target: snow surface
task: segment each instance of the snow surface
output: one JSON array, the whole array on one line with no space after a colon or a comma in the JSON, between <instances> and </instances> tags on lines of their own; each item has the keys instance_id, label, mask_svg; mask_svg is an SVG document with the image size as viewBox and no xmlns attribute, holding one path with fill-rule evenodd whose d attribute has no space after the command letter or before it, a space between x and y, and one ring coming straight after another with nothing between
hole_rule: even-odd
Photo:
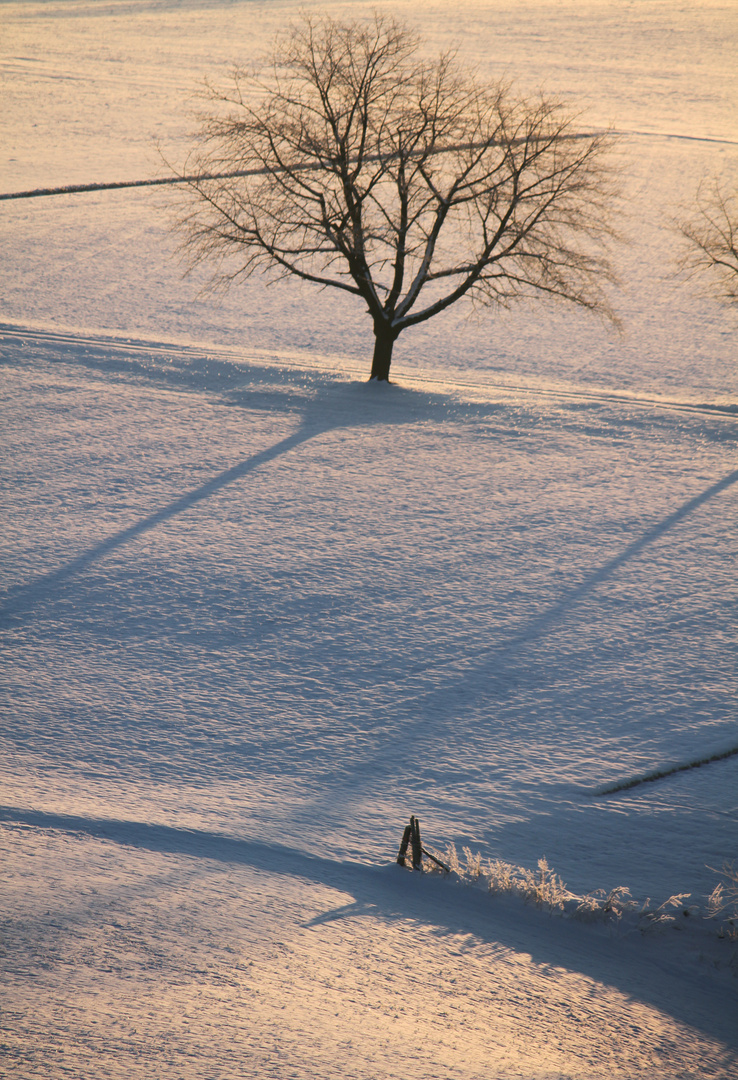
<instances>
[{"instance_id":1,"label":"snow surface","mask_svg":"<svg viewBox=\"0 0 738 1080\"><path fill-rule=\"evenodd\" d=\"M696 908L661 930L575 922L457 883L392 865L404 822L417 813L428 844L464 846L530 868L543 856L577 894L622 885L655 905L680 892L703 910L723 860L737 858L738 756L605 797L604 785L736 747L737 315L669 275L675 243L667 219L707 173L736 171L738 10L733 3L519 2L384 4L422 28L432 51L455 41L481 69L549 88L587 107L588 123L620 129L624 192L619 335L572 312L541 310L471 320L456 310L399 340L393 386L366 385L369 328L362 314L334 297L254 282L215 302L181 277L168 231L169 191L154 189L0 203L3 523L0 564L2 649L2 1066L10 1077L735 1077L738 1073L736 950ZM295 3L53 2L0 4L3 145L0 191L167 174L152 140L170 162L183 160L192 87L263 45L299 8ZM366 13L367 4L323 4L332 14Z\"/></svg>"}]
</instances>

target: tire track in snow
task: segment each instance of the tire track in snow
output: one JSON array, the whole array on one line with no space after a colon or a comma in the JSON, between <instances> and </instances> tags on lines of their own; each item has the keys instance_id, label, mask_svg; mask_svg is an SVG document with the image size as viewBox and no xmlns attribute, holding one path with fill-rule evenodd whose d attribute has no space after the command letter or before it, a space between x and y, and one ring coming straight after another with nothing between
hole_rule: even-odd
<instances>
[{"instance_id":1,"label":"tire track in snow","mask_svg":"<svg viewBox=\"0 0 738 1080\"><path fill-rule=\"evenodd\" d=\"M653 132L637 130L617 129L613 129L613 134L626 137L663 138L684 141L716 144L721 145L738 146L738 141L730 139L707 136L667 132Z\"/></svg>"},{"instance_id":2,"label":"tire track in snow","mask_svg":"<svg viewBox=\"0 0 738 1080\"><path fill-rule=\"evenodd\" d=\"M15 192L0 193L0 201L4 201L96 192L100 191L186 184L194 184L204 180L234 179L256 175L264 175L275 170L264 168L239 170L215 174L198 174L126 181L106 181L32 189ZM628 137L663 138L683 141L713 143L720 145L737 146L738 141L707 136L702 136L663 132L633 131L614 129L611 134ZM590 138L601 133L595 132L585 132L567 137L577 139ZM316 164L307 164L301 167L301 171L321 171L323 166ZM440 153L458 150L460 147L450 147L436 151Z\"/></svg>"},{"instance_id":3,"label":"tire track in snow","mask_svg":"<svg viewBox=\"0 0 738 1080\"><path fill-rule=\"evenodd\" d=\"M411 384L444 386L456 390L468 389L478 391L488 389L507 393L556 399L570 400L574 402L630 405L645 408L655 408L680 411L702 413L710 415L738 417L738 404L728 404L704 402L684 402L662 398L654 398L602 390L572 390L551 386L531 386L503 383L478 383L455 380L444 380L426 376L416 376L403 374L403 381Z\"/></svg>"},{"instance_id":4,"label":"tire track in snow","mask_svg":"<svg viewBox=\"0 0 738 1080\"><path fill-rule=\"evenodd\" d=\"M682 763L657 769L628 778L616 781L596 789L591 794L598 797L626 791L646 783L652 782L669 777L678 773L698 768L702 766L727 759L738 754L738 746L734 746L728 749Z\"/></svg>"}]
</instances>

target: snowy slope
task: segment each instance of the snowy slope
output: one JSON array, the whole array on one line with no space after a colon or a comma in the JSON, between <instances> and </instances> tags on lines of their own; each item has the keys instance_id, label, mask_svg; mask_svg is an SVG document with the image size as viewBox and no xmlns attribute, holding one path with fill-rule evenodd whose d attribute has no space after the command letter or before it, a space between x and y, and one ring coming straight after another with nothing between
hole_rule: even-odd
<instances>
[{"instance_id":1,"label":"snowy slope","mask_svg":"<svg viewBox=\"0 0 738 1080\"><path fill-rule=\"evenodd\" d=\"M433 1046L439 1027L469 1076L479 1064L571 1074L665 1075L696 1052L720 1072L737 998L727 943L715 954L714 931L618 940L477 896L420 893L389 867L407 813L419 813L429 840L472 844L490 855L532 866L542 854L578 891L627 884L640 899L690 891L700 904L734 838L736 758L617 796L593 797L601 783L734 743L735 474L726 471L737 422L726 413L448 387L373 387L340 377L169 348L6 331L5 352L10 531L6 536L4 803L10 849L9 999L26 1003L10 1026L20 1075L43 1075L54 1044L70 1067L89 1051L95 1003L102 994L104 1039L123 1028L101 1059L110 1070L166 1070L140 1043L163 1041L174 1076L186 1067L185 1020L197 1027L192 1075L212 1056L226 1076L213 1025L242 1024L261 1005L236 1041L232 1065L262 1076L284 1059L294 1074L384 1075L410 1030L400 1022L383 1059L384 1026L400 1007L429 1011ZM331 1016L369 1009L377 996L378 1024L362 1031L353 1073ZM444 973L433 995L397 967L400 956ZM456 1075L436 1046L408 1068L406 1075ZM547 1000L532 1051L513 1050L520 1024ZM571 1042L570 1024L599 1025L603 1012L617 1017L595 1044ZM667 1045L644 1056L656 1009L669 1013ZM507 1035L490 1037L492 1002L520 986L503 1010ZM719 982L683 1013L709 971L699 953L718 965ZM41 1050L28 1050L27 1008L43 1019ZM666 968L642 987L653 949ZM502 969L480 974L502 949ZM39 984L23 976L49 963ZM35 994L62 1006L50 1016ZM564 1041L549 1061L551 1031ZM335 981L347 967L350 991Z\"/></svg>"},{"instance_id":2,"label":"snowy slope","mask_svg":"<svg viewBox=\"0 0 738 1080\"><path fill-rule=\"evenodd\" d=\"M499 53L530 87L542 81L588 105L593 121L632 132L623 142L631 242L621 253L623 338L563 312L520 313L495 321L432 323L399 350L396 386L366 385L367 330L360 315L310 293L251 285L213 307L170 262L164 196L134 192L0 204L5 252L0 268L3 507L0 566L3 930L1 1047L9 1076L540 1077L733 1077L737 1070L735 950L702 915L719 866L736 853L738 755L608 796L604 785L736 747L736 316L663 275L674 245L662 214L703 172L736 165L735 75L724 53L738 31L733 5L699 4L675 15L668 4L551 3L432 5L421 18L432 49L454 31L477 62L495 70ZM197 78L230 60L239 35L266 42L294 4L0 4L7 146L1 190L153 174L152 134L176 158L186 129L177 106ZM453 881L401 871L392 862L408 814L419 815L428 844L464 846L530 868L543 856L577 894L626 885L641 903L691 893L665 928L572 921Z\"/></svg>"}]
</instances>

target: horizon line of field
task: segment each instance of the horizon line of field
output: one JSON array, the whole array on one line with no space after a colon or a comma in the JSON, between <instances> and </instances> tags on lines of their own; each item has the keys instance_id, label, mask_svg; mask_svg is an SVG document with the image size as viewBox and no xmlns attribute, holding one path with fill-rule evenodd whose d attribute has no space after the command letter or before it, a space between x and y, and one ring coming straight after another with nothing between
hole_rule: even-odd
<instances>
[{"instance_id":1,"label":"horizon line of field","mask_svg":"<svg viewBox=\"0 0 738 1080\"><path fill-rule=\"evenodd\" d=\"M197 174L140 180L101 182L24 190L16 192L0 193L0 201L5 201L97 192L101 191L160 186L175 186L181 184L192 184L207 180L231 179L280 171L265 166L265 167L212 174ZM737 146L738 140L674 133L635 131L616 129L603 129L602 131L575 133L564 138L571 139L591 138L603 134L672 139ZM478 149L483 144L463 144L459 146L442 147L432 152L439 154L464 149ZM294 171L319 171L325 169L322 164L311 163L296 166Z\"/></svg>"},{"instance_id":2,"label":"horizon line of field","mask_svg":"<svg viewBox=\"0 0 738 1080\"><path fill-rule=\"evenodd\" d=\"M35 338L43 341L107 347L120 351L165 353L169 351L184 354L196 353L201 349L206 351L205 361L218 358L238 364L243 363L249 365L274 363L276 368L293 369L321 374L348 374L365 375L364 367L354 364L344 364L339 368L322 368L310 360L271 351L254 351L255 355L249 360L236 348L218 344L197 345L174 341L153 341L109 335L103 332L98 335L88 330L78 333L71 330L58 330L0 322L0 334ZM532 386L513 383L479 381L414 373L404 370L401 375L403 383L417 385L420 390L426 385L444 387L454 390L495 391L500 393L529 395L535 397L618 404L701 414L732 420L738 418L738 403L689 402L656 397L647 397L603 389L571 389L553 386ZM238 390L248 387L249 382L228 388ZM392 379L389 385L401 385Z\"/></svg>"}]
</instances>

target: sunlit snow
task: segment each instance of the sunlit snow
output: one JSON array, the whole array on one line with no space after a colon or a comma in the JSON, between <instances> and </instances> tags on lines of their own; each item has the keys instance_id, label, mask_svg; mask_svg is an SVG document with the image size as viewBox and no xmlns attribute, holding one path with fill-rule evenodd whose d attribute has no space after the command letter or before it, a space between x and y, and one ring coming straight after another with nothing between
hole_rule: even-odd
<instances>
[{"instance_id":1,"label":"sunlit snow","mask_svg":"<svg viewBox=\"0 0 738 1080\"><path fill-rule=\"evenodd\" d=\"M421 30L431 52L453 44L484 72L557 93L584 111L586 125L617 129L623 192L618 255L620 332L563 308L446 314L399 339L390 386L367 385L372 331L360 304L287 284L268 287L256 279L219 298L200 293L204 275L183 279L169 228L173 189L155 188L1 202L0 310L3 498L0 615L2 650L2 1010L0 1052L9 1077L396 1077L663 1078L737 1075L738 952L704 916L721 865L737 858L738 755L606 796L603 787L738 747L736 607L738 314L673 275L673 217L706 175L737 176L738 11L733 4L551 0L382 5ZM197 84L268 48L274 33L308 4L196 0L0 3L1 191L166 176L185 159ZM626 885L639 904L690 893L664 927L570 920L456 881L402 871L393 861L410 813L435 849L451 844L529 868L543 856L576 894ZM323 4L335 17L369 13L370 4Z\"/></svg>"}]
</instances>

